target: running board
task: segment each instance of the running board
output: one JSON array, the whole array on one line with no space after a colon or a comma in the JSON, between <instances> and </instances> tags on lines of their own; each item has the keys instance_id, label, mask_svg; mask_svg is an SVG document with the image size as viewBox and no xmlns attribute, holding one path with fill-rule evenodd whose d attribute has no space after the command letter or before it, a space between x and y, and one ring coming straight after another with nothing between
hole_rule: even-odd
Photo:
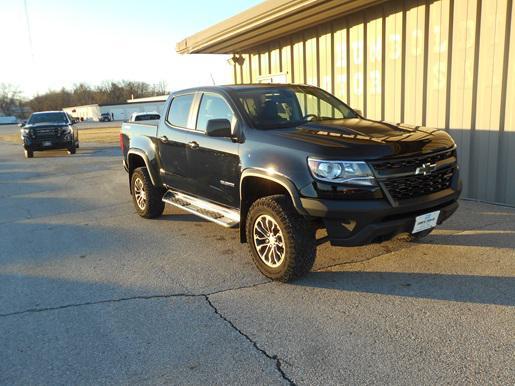
<instances>
[{"instance_id":1,"label":"running board","mask_svg":"<svg viewBox=\"0 0 515 386\"><path fill-rule=\"evenodd\" d=\"M168 190L164 195L162 201L196 215L200 217L228 228L238 225L240 221L240 215L239 211L229 209L195 197L174 191Z\"/></svg>"}]
</instances>

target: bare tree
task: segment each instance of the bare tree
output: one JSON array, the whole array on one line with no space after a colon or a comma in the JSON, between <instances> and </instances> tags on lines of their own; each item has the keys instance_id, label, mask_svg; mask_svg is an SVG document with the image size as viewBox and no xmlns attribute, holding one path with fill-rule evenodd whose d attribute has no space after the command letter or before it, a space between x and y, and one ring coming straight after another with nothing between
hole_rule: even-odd
<instances>
[{"instance_id":1,"label":"bare tree","mask_svg":"<svg viewBox=\"0 0 515 386\"><path fill-rule=\"evenodd\" d=\"M8 116L17 115L22 112L22 102L21 93L19 89L15 86L10 84L2 83L0 85L0 114Z\"/></svg>"},{"instance_id":2,"label":"bare tree","mask_svg":"<svg viewBox=\"0 0 515 386\"><path fill-rule=\"evenodd\" d=\"M153 85L154 89L154 95L156 96L168 94L168 89L166 81L161 81L156 84Z\"/></svg>"},{"instance_id":3,"label":"bare tree","mask_svg":"<svg viewBox=\"0 0 515 386\"><path fill-rule=\"evenodd\" d=\"M51 90L44 94L36 96L26 103L32 111L55 110L60 110L65 107L93 104L112 104L123 103L132 98L136 98L147 97L166 94L166 83L162 82L152 85L144 82L123 80L121 81L106 81L95 87L82 83L77 84L70 90L64 88L60 90Z\"/></svg>"}]
</instances>

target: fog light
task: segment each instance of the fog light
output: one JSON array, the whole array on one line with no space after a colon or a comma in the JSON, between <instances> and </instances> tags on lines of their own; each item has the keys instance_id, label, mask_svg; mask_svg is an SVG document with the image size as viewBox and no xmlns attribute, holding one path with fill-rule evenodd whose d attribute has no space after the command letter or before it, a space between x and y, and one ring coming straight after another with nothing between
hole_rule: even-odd
<instances>
[{"instance_id":1,"label":"fog light","mask_svg":"<svg viewBox=\"0 0 515 386\"><path fill-rule=\"evenodd\" d=\"M350 219L345 219L341 221L341 225L346 228L349 232L352 232L355 228L357 224L358 223L354 220Z\"/></svg>"}]
</instances>

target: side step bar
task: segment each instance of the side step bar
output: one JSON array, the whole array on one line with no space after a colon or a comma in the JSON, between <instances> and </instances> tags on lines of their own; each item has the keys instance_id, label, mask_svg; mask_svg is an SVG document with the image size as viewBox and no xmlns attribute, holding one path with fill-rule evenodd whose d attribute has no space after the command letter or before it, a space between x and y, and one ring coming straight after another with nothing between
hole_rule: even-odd
<instances>
[{"instance_id":1,"label":"side step bar","mask_svg":"<svg viewBox=\"0 0 515 386\"><path fill-rule=\"evenodd\" d=\"M228 228L238 225L240 221L240 215L239 211L226 208L216 204L182 193L171 190L168 190L164 195L162 201L196 215L200 217Z\"/></svg>"}]
</instances>

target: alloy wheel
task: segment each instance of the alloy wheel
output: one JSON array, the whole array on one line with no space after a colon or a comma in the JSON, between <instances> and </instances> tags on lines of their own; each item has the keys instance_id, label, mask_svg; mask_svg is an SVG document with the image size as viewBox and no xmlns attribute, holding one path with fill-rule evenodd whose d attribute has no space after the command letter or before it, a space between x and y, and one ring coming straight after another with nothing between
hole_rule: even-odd
<instances>
[{"instance_id":1,"label":"alloy wheel","mask_svg":"<svg viewBox=\"0 0 515 386\"><path fill-rule=\"evenodd\" d=\"M283 235L278 223L270 215L260 215L254 223L253 230L254 245L261 260L268 266L272 268L277 268L283 263L285 256L285 247Z\"/></svg>"},{"instance_id":2,"label":"alloy wheel","mask_svg":"<svg viewBox=\"0 0 515 386\"><path fill-rule=\"evenodd\" d=\"M144 186L143 182L139 177L135 179L134 184L134 196L137 204L140 209L143 210L145 209L147 201L147 195Z\"/></svg>"}]
</instances>

